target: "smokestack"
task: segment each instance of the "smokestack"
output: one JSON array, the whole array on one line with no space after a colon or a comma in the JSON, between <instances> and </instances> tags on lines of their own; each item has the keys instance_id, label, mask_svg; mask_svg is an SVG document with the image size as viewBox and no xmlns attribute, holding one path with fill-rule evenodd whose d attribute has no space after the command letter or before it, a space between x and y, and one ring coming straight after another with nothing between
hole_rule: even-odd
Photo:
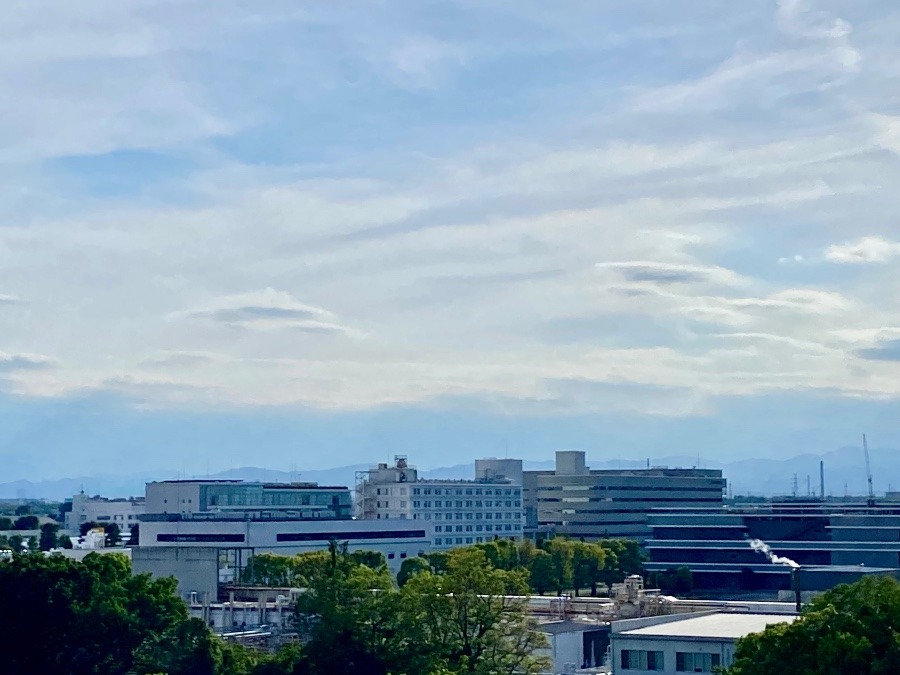
<instances>
[{"instance_id":1,"label":"smokestack","mask_svg":"<svg viewBox=\"0 0 900 675\"><path fill-rule=\"evenodd\" d=\"M793 567L791 570L791 580L795 595L795 600L796 612L800 615L802 606L800 578L800 567Z\"/></svg>"},{"instance_id":2,"label":"smokestack","mask_svg":"<svg viewBox=\"0 0 900 675\"><path fill-rule=\"evenodd\" d=\"M824 461L820 459L820 497L824 502L825 496L824 470Z\"/></svg>"}]
</instances>

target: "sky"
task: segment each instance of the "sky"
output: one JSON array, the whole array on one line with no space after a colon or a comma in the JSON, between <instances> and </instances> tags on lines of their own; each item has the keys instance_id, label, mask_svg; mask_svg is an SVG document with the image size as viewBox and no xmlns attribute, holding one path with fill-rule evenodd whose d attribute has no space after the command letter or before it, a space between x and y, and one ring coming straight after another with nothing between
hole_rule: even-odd
<instances>
[{"instance_id":1,"label":"sky","mask_svg":"<svg viewBox=\"0 0 900 675\"><path fill-rule=\"evenodd\" d=\"M424 467L455 464L490 454L547 460L555 449L582 448L596 458L702 455L709 462L835 449L869 433L874 445L900 448L900 54L900 6L890 0L782 0L649 2L478 0L344 2L87 0L77 3L7 0L0 13L0 480L148 469L200 473L236 465L311 468L381 461L403 452Z\"/></svg>"}]
</instances>

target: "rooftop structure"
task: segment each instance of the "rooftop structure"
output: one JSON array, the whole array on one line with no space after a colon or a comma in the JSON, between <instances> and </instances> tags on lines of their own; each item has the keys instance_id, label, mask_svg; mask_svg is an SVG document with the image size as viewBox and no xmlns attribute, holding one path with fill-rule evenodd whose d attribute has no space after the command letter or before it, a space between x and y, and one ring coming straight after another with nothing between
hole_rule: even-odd
<instances>
[{"instance_id":1,"label":"rooftop structure","mask_svg":"<svg viewBox=\"0 0 900 675\"><path fill-rule=\"evenodd\" d=\"M146 520L157 519L164 516L181 519L221 519L254 517L273 519L308 519L317 518L348 519L352 517L350 490L344 486L321 486L315 483L268 483L225 480L180 480L148 483L146 489Z\"/></svg>"}]
</instances>

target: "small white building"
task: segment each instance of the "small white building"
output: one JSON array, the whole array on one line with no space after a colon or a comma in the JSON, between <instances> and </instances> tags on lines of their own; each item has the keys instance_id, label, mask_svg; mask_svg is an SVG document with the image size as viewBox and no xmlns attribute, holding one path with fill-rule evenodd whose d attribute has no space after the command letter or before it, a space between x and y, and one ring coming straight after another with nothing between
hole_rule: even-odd
<instances>
[{"instance_id":1,"label":"small white building","mask_svg":"<svg viewBox=\"0 0 900 675\"><path fill-rule=\"evenodd\" d=\"M661 673L674 675L685 672L700 673L713 673L720 667L729 667L733 662L736 641L747 635L763 631L768 625L793 622L797 615L712 612L700 613L661 616L612 622L611 637L612 668L613 675L655 675Z\"/></svg>"},{"instance_id":2,"label":"small white building","mask_svg":"<svg viewBox=\"0 0 900 675\"><path fill-rule=\"evenodd\" d=\"M552 662L551 671L554 675L567 675L576 673L585 669L594 669L603 666L609 641L610 630L609 624L595 620L560 620L539 623L538 630L547 637L548 646L537 654L546 657Z\"/></svg>"},{"instance_id":3,"label":"small white building","mask_svg":"<svg viewBox=\"0 0 900 675\"><path fill-rule=\"evenodd\" d=\"M116 498L107 498L98 496L88 496L82 492L73 496L72 500L72 510L65 515L65 530L72 532L78 532L82 524L92 522L102 525L116 524L126 537L131 527L138 524L139 518L145 511L145 501L143 497Z\"/></svg>"}]
</instances>

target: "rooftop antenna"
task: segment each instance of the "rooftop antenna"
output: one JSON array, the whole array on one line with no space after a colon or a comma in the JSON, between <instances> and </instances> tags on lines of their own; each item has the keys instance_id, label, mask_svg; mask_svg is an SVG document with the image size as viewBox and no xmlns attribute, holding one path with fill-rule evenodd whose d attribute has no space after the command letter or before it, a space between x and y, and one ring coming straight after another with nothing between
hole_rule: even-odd
<instances>
[{"instance_id":1,"label":"rooftop antenna","mask_svg":"<svg viewBox=\"0 0 900 675\"><path fill-rule=\"evenodd\" d=\"M867 478L868 486L868 494L869 506L873 505L874 500L873 479L870 464L870 459L866 436L867 435L863 434L863 445Z\"/></svg>"}]
</instances>

